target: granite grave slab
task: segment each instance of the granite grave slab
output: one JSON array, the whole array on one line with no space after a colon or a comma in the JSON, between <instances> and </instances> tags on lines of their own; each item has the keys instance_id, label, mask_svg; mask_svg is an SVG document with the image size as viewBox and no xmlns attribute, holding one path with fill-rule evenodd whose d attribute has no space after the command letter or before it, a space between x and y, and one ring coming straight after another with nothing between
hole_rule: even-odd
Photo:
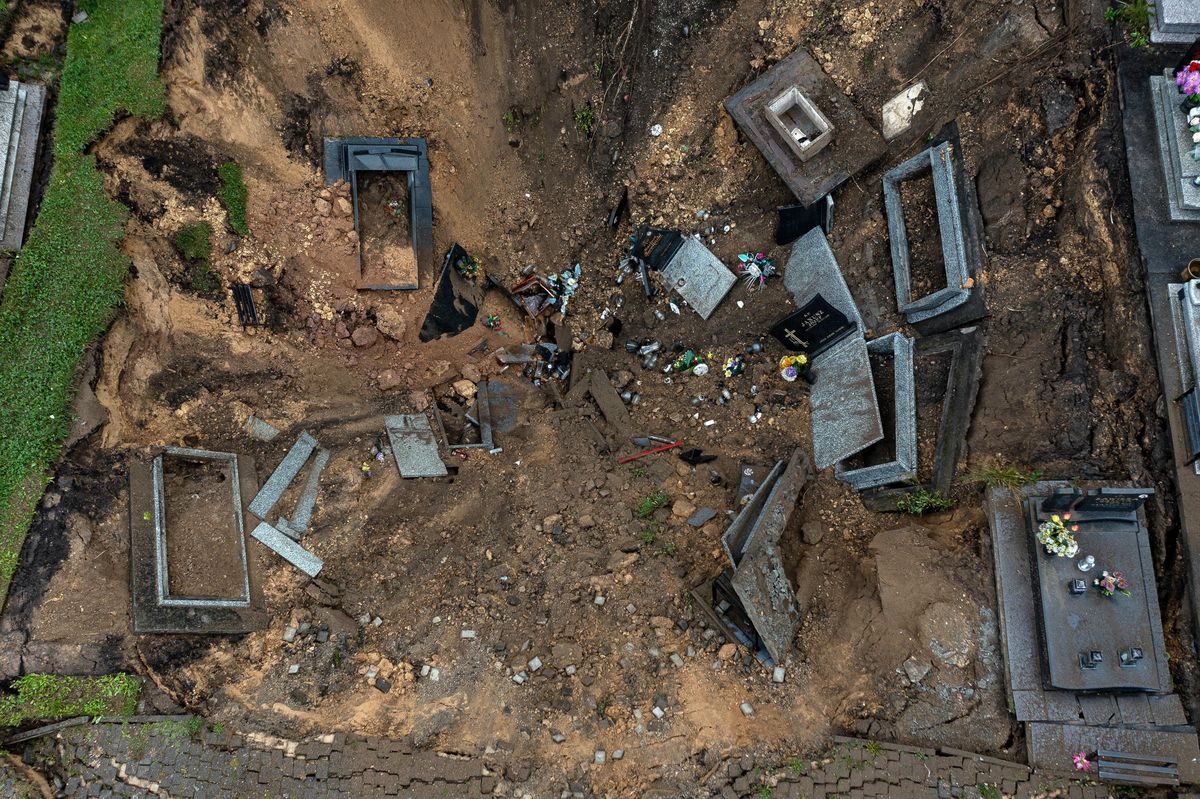
<instances>
[{"instance_id":1,"label":"granite grave slab","mask_svg":"<svg viewBox=\"0 0 1200 799\"><path fill-rule=\"evenodd\" d=\"M412 478L446 476L448 471L439 454L437 440L430 425L428 417L424 414L409 414L385 416L385 427L401 477Z\"/></svg>"},{"instance_id":2,"label":"granite grave slab","mask_svg":"<svg viewBox=\"0 0 1200 799\"><path fill-rule=\"evenodd\" d=\"M1195 185L1196 178L1200 176L1200 162L1190 156L1193 146L1186 114L1180 107L1183 97L1179 92L1170 69L1149 78L1152 104L1159 147L1159 159L1167 195L1168 216L1173 221L1200 221L1200 187Z\"/></svg>"},{"instance_id":3,"label":"granite grave slab","mask_svg":"<svg viewBox=\"0 0 1200 799\"><path fill-rule=\"evenodd\" d=\"M894 380L892 391L894 402L893 460L850 469L840 462L835 467L835 476L861 491L867 489L911 480L916 475L917 451L916 408L913 363L913 340L899 333L892 333L867 343L868 353L888 356L892 359Z\"/></svg>"},{"instance_id":4,"label":"granite grave slab","mask_svg":"<svg viewBox=\"0 0 1200 799\"><path fill-rule=\"evenodd\" d=\"M669 290L675 290L704 320L708 319L736 281L735 275L694 235L685 239L661 270L662 280Z\"/></svg>"}]
</instances>

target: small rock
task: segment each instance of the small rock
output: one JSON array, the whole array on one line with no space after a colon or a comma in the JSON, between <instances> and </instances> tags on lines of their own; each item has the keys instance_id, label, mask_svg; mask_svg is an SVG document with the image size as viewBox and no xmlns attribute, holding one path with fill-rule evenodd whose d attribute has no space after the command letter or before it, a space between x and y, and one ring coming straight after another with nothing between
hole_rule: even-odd
<instances>
[{"instance_id":1,"label":"small rock","mask_svg":"<svg viewBox=\"0 0 1200 799\"><path fill-rule=\"evenodd\" d=\"M471 380L461 379L454 382L452 385L454 392L468 401L474 398L477 392L477 387Z\"/></svg>"},{"instance_id":2,"label":"small rock","mask_svg":"<svg viewBox=\"0 0 1200 799\"><path fill-rule=\"evenodd\" d=\"M736 656L737 648L735 644L731 643L726 643L719 648L718 657L721 661L730 661Z\"/></svg>"},{"instance_id":3,"label":"small rock","mask_svg":"<svg viewBox=\"0 0 1200 799\"><path fill-rule=\"evenodd\" d=\"M672 653L669 657L670 661L678 668L682 668L684 666L684 662L678 653Z\"/></svg>"},{"instance_id":4,"label":"small rock","mask_svg":"<svg viewBox=\"0 0 1200 799\"><path fill-rule=\"evenodd\" d=\"M461 373L463 378L473 383L478 383L482 379L482 375L478 367L472 364L466 364L461 369Z\"/></svg>"},{"instance_id":5,"label":"small rock","mask_svg":"<svg viewBox=\"0 0 1200 799\"><path fill-rule=\"evenodd\" d=\"M421 412L427 409L430 404L430 399L427 393L423 391L414 391L409 396L409 400L412 405L415 412Z\"/></svg>"},{"instance_id":6,"label":"small rock","mask_svg":"<svg viewBox=\"0 0 1200 799\"><path fill-rule=\"evenodd\" d=\"M328 641L329 635L329 631L325 629L322 629L317 631L316 638L317 643L324 643Z\"/></svg>"},{"instance_id":7,"label":"small rock","mask_svg":"<svg viewBox=\"0 0 1200 799\"><path fill-rule=\"evenodd\" d=\"M778 683L783 683L785 679L785 668L777 665L773 670L772 677L773 682Z\"/></svg>"},{"instance_id":8,"label":"small rock","mask_svg":"<svg viewBox=\"0 0 1200 799\"><path fill-rule=\"evenodd\" d=\"M354 329L351 339L356 347L365 348L373 346L379 340L380 335L377 329L371 325L360 325Z\"/></svg>"},{"instance_id":9,"label":"small rock","mask_svg":"<svg viewBox=\"0 0 1200 799\"><path fill-rule=\"evenodd\" d=\"M754 711L753 706L745 702L740 705L741 713L742 711L743 715L749 717L754 715Z\"/></svg>"},{"instance_id":10,"label":"small rock","mask_svg":"<svg viewBox=\"0 0 1200 799\"><path fill-rule=\"evenodd\" d=\"M465 640L476 639L476 632L473 630L469 630L465 629L460 632L460 638Z\"/></svg>"},{"instance_id":11,"label":"small rock","mask_svg":"<svg viewBox=\"0 0 1200 799\"><path fill-rule=\"evenodd\" d=\"M654 716L658 719L662 719L666 715L664 710L656 705L651 711Z\"/></svg>"},{"instance_id":12,"label":"small rock","mask_svg":"<svg viewBox=\"0 0 1200 799\"><path fill-rule=\"evenodd\" d=\"M685 499L681 498L675 501L672 507L672 512L674 516L681 518L687 518L696 512L696 507Z\"/></svg>"},{"instance_id":13,"label":"small rock","mask_svg":"<svg viewBox=\"0 0 1200 799\"><path fill-rule=\"evenodd\" d=\"M696 527L701 527L717 515L717 510L705 507L697 510L687 519L687 523L691 526Z\"/></svg>"},{"instance_id":14,"label":"small rock","mask_svg":"<svg viewBox=\"0 0 1200 799\"><path fill-rule=\"evenodd\" d=\"M402 373L395 369L388 369L379 373L377 380L378 386L381 391L388 391L398 387L402 384L403 380Z\"/></svg>"},{"instance_id":15,"label":"small rock","mask_svg":"<svg viewBox=\"0 0 1200 799\"><path fill-rule=\"evenodd\" d=\"M531 672L535 672L539 670L542 666L542 662L539 657L534 656L528 663L528 667Z\"/></svg>"},{"instance_id":16,"label":"small rock","mask_svg":"<svg viewBox=\"0 0 1200 799\"><path fill-rule=\"evenodd\" d=\"M595 519L589 514L585 514L578 519L579 526L584 529L589 529L595 526Z\"/></svg>"},{"instance_id":17,"label":"small rock","mask_svg":"<svg viewBox=\"0 0 1200 799\"><path fill-rule=\"evenodd\" d=\"M350 201L344 197L338 197L335 202L335 205L339 214L346 216L351 214L353 209Z\"/></svg>"},{"instance_id":18,"label":"small rock","mask_svg":"<svg viewBox=\"0 0 1200 799\"><path fill-rule=\"evenodd\" d=\"M621 760L624 755L624 749L615 749L612 753L612 759L615 761Z\"/></svg>"},{"instance_id":19,"label":"small rock","mask_svg":"<svg viewBox=\"0 0 1200 799\"><path fill-rule=\"evenodd\" d=\"M513 681L518 684L522 684L526 681L527 677L524 672L519 672L514 674L512 678Z\"/></svg>"},{"instance_id":20,"label":"small rock","mask_svg":"<svg viewBox=\"0 0 1200 799\"><path fill-rule=\"evenodd\" d=\"M381 617L375 616L371 621L371 625L377 627L381 626L383 622Z\"/></svg>"},{"instance_id":21,"label":"small rock","mask_svg":"<svg viewBox=\"0 0 1200 799\"><path fill-rule=\"evenodd\" d=\"M289 643L293 642L297 633L297 628L290 626L285 629L282 638L282 640Z\"/></svg>"},{"instance_id":22,"label":"small rock","mask_svg":"<svg viewBox=\"0 0 1200 799\"><path fill-rule=\"evenodd\" d=\"M564 735L558 732L552 732L551 737L552 741L559 744L565 742L566 738Z\"/></svg>"},{"instance_id":23,"label":"small rock","mask_svg":"<svg viewBox=\"0 0 1200 799\"><path fill-rule=\"evenodd\" d=\"M300 669L300 664L291 664L288 668L288 674L294 675L298 673Z\"/></svg>"},{"instance_id":24,"label":"small rock","mask_svg":"<svg viewBox=\"0 0 1200 799\"><path fill-rule=\"evenodd\" d=\"M598 606L603 606L606 600L604 596L600 595L596 595L594 599L594 604Z\"/></svg>"},{"instance_id":25,"label":"small rock","mask_svg":"<svg viewBox=\"0 0 1200 799\"><path fill-rule=\"evenodd\" d=\"M382 693L389 693L392 684L387 680L379 676L375 681L374 686Z\"/></svg>"},{"instance_id":26,"label":"small rock","mask_svg":"<svg viewBox=\"0 0 1200 799\"><path fill-rule=\"evenodd\" d=\"M320 216L328 216L332 210L332 206L329 201L318 197L314 202L315 209Z\"/></svg>"},{"instance_id":27,"label":"small rock","mask_svg":"<svg viewBox=\"0 0 1200 799\"><path fill-rule=\"evenodd\" d=\"M606 754L604 750L597 750L594 755L594 763L598 765L603 765L606 761Z\"/></svg>"},{"instance_id":28,"label":"small rock","mask_svg":"<svg viewBox=\"0 0 1200 799\"><path fill-rule=\"evenodd\" d=\"M911 683L915 684L920 683L922 679L929 674L932 668L932 664L926 661L919 661L915 658L911 657L902 664L902 670Z\"/></svg>"},{"instance_id":29,"label":"small rock","mask_svg":"<svg viewBox=\"0 0 1200 799\"><path fill-rule=\"evenodd\" d=\"M436 683L440 681L440 669L436 668L431 668L428 676L431 681Z\"/></svg>"},{"instance_id":30,"label":"small rock","mask_svg":"<svg viewBox=\"0 0 1200 799\"><path fill-rule=\"evenodd\" d=\"M824 525L819 521L806 521L802 526L802 540L807 544L817 544L822 540L825 533Z\"/></svg>"}]
</instances>

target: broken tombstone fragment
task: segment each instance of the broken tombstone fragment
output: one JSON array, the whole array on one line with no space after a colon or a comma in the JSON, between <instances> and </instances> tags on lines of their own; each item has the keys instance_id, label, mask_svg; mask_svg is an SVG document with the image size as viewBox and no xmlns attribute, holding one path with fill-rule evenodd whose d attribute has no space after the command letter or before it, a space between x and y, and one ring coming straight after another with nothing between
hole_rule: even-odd
<instances>
[{"instance_id":1,"label":"broken tombstone fragment","mask_svg":"<svg viewBox=\"0 0 1200 799\"><path fill-rule=\"evenodd\" d=\"M778 208L779 217L775 235L775 242L779 245L790 244L811 230L819 228L828 235L832 226L834 201L830 194L810 205L791 205Z\"/></svg>"},{"instance_id":2,"label":"broken tombstone fragment","mask_svg":"<svg viewBox=\"0 0 1200 799\"><path fill-rule=\"evenodd\" d=\"M446 254L438 284L429 310L422 324L419 336L421 341L427 342L445 335L454 336L474 325L483 297L479 285L472 280L462 275L456 265L466 260L472 260L467 252L456 242Z\"/></svg>"}]
</instances>

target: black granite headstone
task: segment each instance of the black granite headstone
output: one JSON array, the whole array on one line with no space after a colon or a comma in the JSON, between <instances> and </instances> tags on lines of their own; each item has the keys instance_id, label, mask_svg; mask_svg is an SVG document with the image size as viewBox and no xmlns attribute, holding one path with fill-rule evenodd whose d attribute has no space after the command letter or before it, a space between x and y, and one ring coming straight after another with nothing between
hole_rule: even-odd
<instances>
[{"instance_id":1,"label":"black granite headstone","mask_svg":"<svg viewBox=\"0 0 1200 799\"><path fill-rule=\"evenodd\" d=\"M1081 512L1098 512L1103 511L1126 512L1134 512L1141 508L1151 492L1144 491L1139 493L1132 492L1091 494L1083 497L1074 509Z\"/></svg>"},{"instance_id":2,"label":"black granite headstone","mask_svg":"<svg viewBox=\"0 0 1200 799\"><path fill-rule=\"evenodd\" d=\"M1071 510L1082 495L1082 492L1075 490L1067 490L1065 491L1056 491L1043 499L1040 507L1043 512L1050 513L1061 513Z\"/></svg>"},{"instance_id":3,"label":"black granite headstone","mask_svg":"<svg viewBox=\"0 0 1200 799\"><path fill-rule=\"evenodd\" d=\"M797 204L777 208L779 218L775 236L776 245L786 245L792 243L814 228L819 227L828 235L830 229L832 216L832 203L827 196L810 205Z\"/></svg>"},{"instance_id":4,"label":"black granite headstone","mask_svg":"<svg viewBox=\"0 0 1200 799\"><path fill-rule=\"evenodd\" d=\"M857 329L857 325L849 320L847 316L832 305L822 295L818 294L794 313L777 322L769 331L774 336L789 350L804 353L811 359Z\"/></svg>"}]
</instances>

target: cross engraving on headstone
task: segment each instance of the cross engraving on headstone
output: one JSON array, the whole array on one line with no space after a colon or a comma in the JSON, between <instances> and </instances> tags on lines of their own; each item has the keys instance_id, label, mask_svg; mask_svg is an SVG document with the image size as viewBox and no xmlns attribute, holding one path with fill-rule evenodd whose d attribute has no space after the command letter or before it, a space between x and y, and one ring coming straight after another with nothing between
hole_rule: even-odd
<instances>
[{"instance_id":1,"label":"cross engraving on headstone","mask_svg":"<svg viewBox=\"0 0 1200 799\"><path fill-rule=\"evenodd\" d=\"M806 353L811 359L856 329L856 325L819 294L794 313L777 322L770 331L788 350Z\"/></svg>"}]
</instances>

